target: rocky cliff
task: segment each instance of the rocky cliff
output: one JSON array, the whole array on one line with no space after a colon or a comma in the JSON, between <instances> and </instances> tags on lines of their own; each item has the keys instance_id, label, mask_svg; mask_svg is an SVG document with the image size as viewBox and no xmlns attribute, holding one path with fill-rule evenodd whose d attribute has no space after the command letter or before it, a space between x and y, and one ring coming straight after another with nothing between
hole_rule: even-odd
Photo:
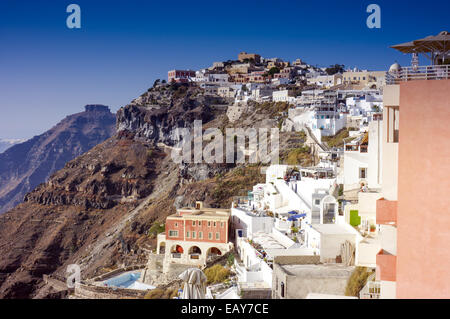
<instances>
[{"instance_id":1,"label":"rocky cliff","mask_svg":"<svg viewBox=\"0 0 450 319\"><path fill-rule=\"evenodd\" d=\"M0 155L0 213L4 212L22 202L25 194L47 180L52 173L62 168L67 162L80 155L112 136L115 131L115 117L105 105L85 105L85 111L68 116L48 131L25 142L13 146Z\"/></svg>"},{"instance_id":2,"label":"rocky cliff","mask_svg":"<svg viewBox=\"0 0 450 319\"><path fill-rule=\"evenodd\" d=\"M208 95L201 89L195 86L172 84L153 88L118 111L117 116L116 134L68 163L60 170L53 174L46 183L40 185L25 196L25 202L0 217L0 298L44 298L53 292L41 281L44 274L64 275L67 265L76 263L82 268L82 278L89 278L118 267L146 262L148 249L154 248L155 238L150 226L164 222L166 216L175 212L175 206L191 205L197 200L204 200L210 207L229 207L231 196L244 195L254 184L265 180L258 165L238 166L231 164L175 164L171 158L170 151L178 138L172 134L174 127L192 127L194 120L202 119L205 128L210 127L224 128L227 124L225 101L218 97ZM262 110L255 109L253 114L245 115L246 125L257 126L259 122L267 124L268 114L256 114ZM292 136L281 136L283 146L296 147L303 141L292 140ZM275 120L268 125L277 125Z\"/></svg>"}]
</instances>

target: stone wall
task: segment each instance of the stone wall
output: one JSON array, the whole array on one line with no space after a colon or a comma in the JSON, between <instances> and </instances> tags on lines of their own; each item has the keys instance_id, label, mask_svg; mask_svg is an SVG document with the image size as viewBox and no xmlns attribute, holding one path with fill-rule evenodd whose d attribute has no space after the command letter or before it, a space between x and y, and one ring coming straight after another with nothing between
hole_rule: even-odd
<instances>
[{"instance_id":1,"label":"stone wall","mask_svg":"<svg viewBox=\"0 0 450 319\"><path fill-rule=\"evenodd\" d=\"M310 264L319 264L320 262L320 256L318 255L314 256L303 255L305 256L276 256L274 259L274 263L281 264L281 265Z\"/></svg>"},{"instance_id":2,"label":"stone wall","mask_svg":"<svg viewBox=\"0 0 450 319\"><path fill-rule=\"evenodd\" d=\"M85 284L76 284L74 291L74 297L82 299L142 299L148 291L119 288L104 287L87 285Z\"/></svg>"},{"instance_id":3,"label":"stone wall","mask_svg":"<svg viewBox=\"0 0 450 319\"><path fill-rule=\"evenodd\" d=\"M130 266L119 268L114 270L98 276L91 279L89 281L97 282L98 281L102 281L119 274L124 272L141 269L143 269L147 266L144 264L142 265L138 265Z\"/></svg>"}]
</instances>

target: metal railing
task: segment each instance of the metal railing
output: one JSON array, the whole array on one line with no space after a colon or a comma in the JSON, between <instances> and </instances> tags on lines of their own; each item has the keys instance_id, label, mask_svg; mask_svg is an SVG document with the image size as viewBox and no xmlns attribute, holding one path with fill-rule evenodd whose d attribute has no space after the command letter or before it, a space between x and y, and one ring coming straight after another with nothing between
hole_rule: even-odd
<instances>
[{"instance_id":1,"label":"metal railing","mask_svg":"<svg viewBox=\"0 0 450 319\"><path fill-rule=\"evenodd\" d=\"M395 84L406 81L417 80L435 80L450 79L450 65L430 65L428 66L408 67L404 67L399 71L395 73L393 71L392 73L386 72L386 84L390 85Z\"/></svg>"},{"instance_id":2,"label":"metal railing","mask_svg":"<svg viewBox=\"0 0 450 319\"><path fill-rule=\"evenodd\" d=\"M375 273L372 273L367 279L366 285L362 289L359 294L359 298L362 299L380 299L381 290L381 286L380 281L376 281L375 278Z\"/></svg>"}]
</instances>

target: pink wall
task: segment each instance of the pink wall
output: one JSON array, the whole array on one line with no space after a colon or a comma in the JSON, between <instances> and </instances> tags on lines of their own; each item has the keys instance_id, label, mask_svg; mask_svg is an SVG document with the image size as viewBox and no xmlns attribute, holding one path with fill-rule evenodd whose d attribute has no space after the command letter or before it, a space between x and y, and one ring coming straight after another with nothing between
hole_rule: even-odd
<instances>
[{"instance_id":1,"label":"pink wall","mask_svg":"<svg viewBox=\"0 0 450 319\"><path fill-rule=\"evenodd\" d=\"M377 280L388 281L396 281L396 258L398 258L394 255L391 255L387 253L383 250L381 250L376 256L376 262L378 269L377 273L376 271Z\"/></svg>"},{"instance_id":2,"label":"pink wall","mask_svg":"<svg viewBox=\"0 0 450 319\"><path fill-rule=\"evenodd\" d=\"M208 221L204 220L201 220L201 226L198 225L200 219L196 220L195 227L192 223L192 220L185 220L182 218L177 219L166 219L166 238L172 240L178 240L183 241L185 238L187 242L188 241L206 242L215 243L228 243L229 221L223 221L223 219L216 219L216 224L214 227L214 220L210 220L210 224L208 227ZM169 237L169 230L178 230L178 237ZM183 237L188 230L191 236L188 239ZM199 231L202 231L203 235L203 239L199 239L198 236ZM192 237L192 231L196 231L196 237L194 240ZM212 233L212 239L209 239L208 233ZM216 238L216 233L220 233L218 241Z\"/></svg>"},{"instance_id":3,"label":"pink wall","mask_svg":"<svg viewBox=\"0 0 450 319\"><path fill-rule=\"evenodd\" d=\"M429 81L409 81L401 84L400 93L399 153L397 237L397 298L450 298L450 80L431 80Z\"/></svg>"},{"instance_id":4,"label":"pink wall","mask_svg":"<svg viewBox=\"0 0 450 319\"><path fill-rule=\"evenodd\" d=\"M376 223L379 224L396 224L397 222L397 208L398 202L396 201L392 201L386 200L383 198L376 200Z\"/></svg>"}]
</instances>

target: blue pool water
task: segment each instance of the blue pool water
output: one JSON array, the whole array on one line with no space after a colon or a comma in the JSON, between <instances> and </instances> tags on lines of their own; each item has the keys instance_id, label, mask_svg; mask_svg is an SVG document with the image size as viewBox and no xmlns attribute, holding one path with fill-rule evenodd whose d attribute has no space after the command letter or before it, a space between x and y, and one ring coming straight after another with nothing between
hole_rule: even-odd
<instances>
[{"instance_id":1,"label":"blue pool water","mask_svg":"<svg viewBox=\"0 0 450 319\"><path fill-rule=\"evenodd\" d=\"M110 279L105 281L106 286L113 286L121 288L127 288L131 286L139 279L141 274L140 272L135 272L137 273L126 273Z\"/></svg>"}]
</instances>

